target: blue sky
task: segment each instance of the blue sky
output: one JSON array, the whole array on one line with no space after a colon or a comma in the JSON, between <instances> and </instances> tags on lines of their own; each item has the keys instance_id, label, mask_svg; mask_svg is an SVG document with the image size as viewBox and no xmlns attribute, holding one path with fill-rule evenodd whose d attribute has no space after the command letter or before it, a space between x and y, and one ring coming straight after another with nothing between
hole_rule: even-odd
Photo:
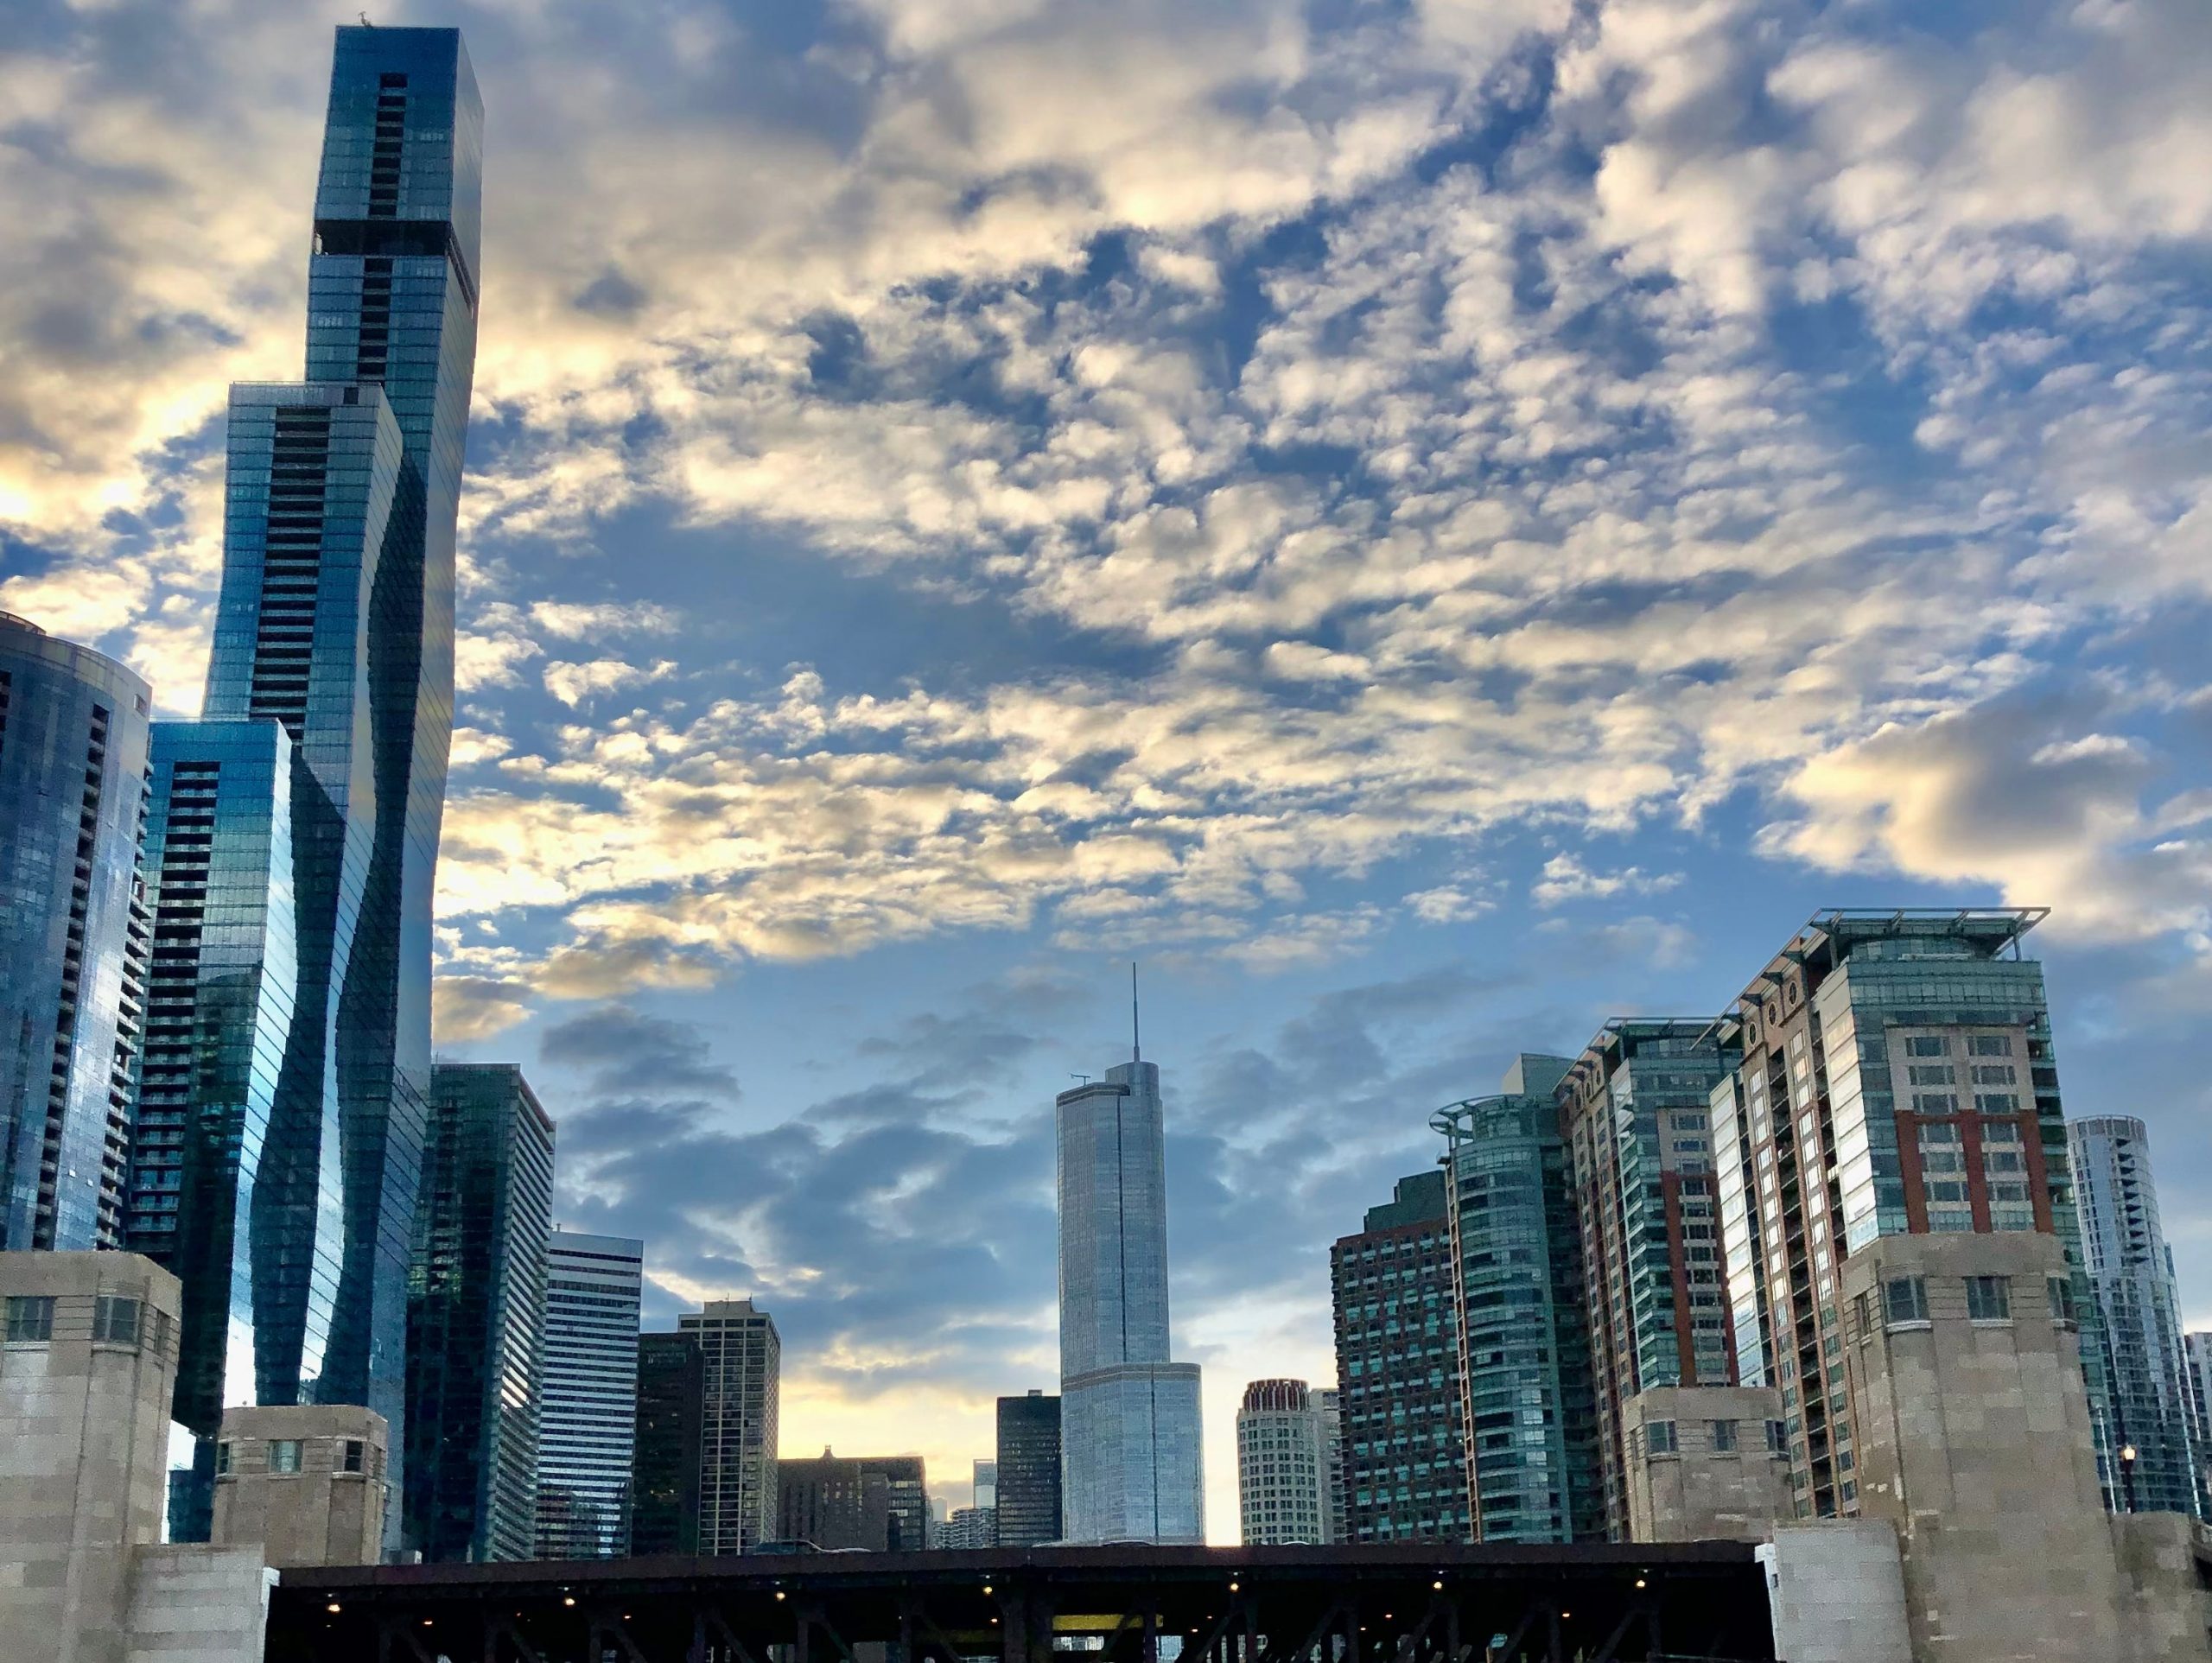
<instances>
[{"instance_id":1,"label":"blue sky","mask_svg":"<svg viewBox=\"0 0 2212 1663\"><path fill-rule=\"evenodd\" d=\"M563 1220L648 1237L657 1317L702 1294L756 1293L785 1333L786 1449L922 1447L941 1476L988 1451L991 1397L1053 1378L1050 1097L1122 1054L1126 962L1145 963L1147 1046L1167 1087L1178 1344L1206 1367L1212 1528L1234 1533L1233 1401L1249 1377L1329 1372L1325 1245L1433 1153L1428 1111L1491 1088L1516 1049L1577 1049L1609 1014L1717 1011L1812 911L1829 904L2039 904L2069 1105L2150 1120L2185 1307L2212 1322L2201 1038L2212 983L2209 248L2212 223L2212 13L2183 0L1955 5L1641 0L841 0L836 4L505 1L373 13L466 29L488 111L484 314L463 534L460 723L442 867L441 1048L524 1062L561 1124ZM298 373L312 170L334 6L6 3L0 19L0 604L139 663L174 714L195 703L216 581L224 384Z\"/></svg>"}]
</instances>

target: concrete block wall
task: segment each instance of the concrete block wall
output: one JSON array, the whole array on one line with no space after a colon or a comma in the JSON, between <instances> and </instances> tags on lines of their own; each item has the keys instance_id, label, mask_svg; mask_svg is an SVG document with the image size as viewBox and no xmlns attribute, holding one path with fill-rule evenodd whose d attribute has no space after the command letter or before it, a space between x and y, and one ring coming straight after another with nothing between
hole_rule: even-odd
<instances>
[{"instance_id":1,"label":"concrete block wall","mask_svg":"<svg viewBox=\"0 0 2212 1663\"><path fill-rule=\"evenodd\" d=\"M372 1564L378 1559L386 1513L387 1424L376 1412L351 1405L238 1407L226 1412L220 1429L212 1539L218 1545L252 1545L276 1567ZM294 1471L275 1471L270 1457L272 1444L296 1444L298 1459Z\"/></svg>"},{"instance_id":2,"label":"concrete block wall","mask_svg":"<svg viewBox=\"0 0 2212 1663\"><path fill-rule=\"evenodd\" d=\"M1777 1656L1791 1663L1917 1663L1907 1623L1902 1565L1896 1533L1883 1520L1839 1520L1780 1527L1756 1551L1766 1578Z\"/></svg>"},{"instance_id":3,"label":"concrete block wall","mask_svg":"<svg viewBox=\"0 0 2212 1663\"><path fill-rule=\"evenodd\" d=\"M219 1547L194 1545L141 1546L135 1554L130 1583L125 1663L252 1663L263 1654L270 1593L280 1573L264 1565L259 1550L251 1546Z\"/></svg>"}]
</instances>

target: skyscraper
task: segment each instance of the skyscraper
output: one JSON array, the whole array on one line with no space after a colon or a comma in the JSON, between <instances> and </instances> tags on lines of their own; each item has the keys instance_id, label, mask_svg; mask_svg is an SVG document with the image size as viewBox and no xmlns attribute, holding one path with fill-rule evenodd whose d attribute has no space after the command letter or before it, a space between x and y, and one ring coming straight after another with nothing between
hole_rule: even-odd
<instances>
[{"instance_id":1,"label":"skyscraper","mask_svg":"<svg viewBox=\"0 0 2212 1663\"><path fill-rule=\"evenodd\" d=\"M363 1403L391 1421L395 1476L402 1484L409 1262L429 1106L431 896L451 728L454 550L477 307L481 111L467 57L455 30L359 27L339 29L314 220L305 384L232 390L223 577L204 711L211 720L280 720L296 747L291 808L301 991L251 1205L259 1400Z\"/></svg>"},{"instance_id":2,"label":"skyscraper","mask_svg":"<svg viewBox=\"0 0 2212 1663\"><path fill-rule=\"evenodd\" d=\"M1205 1536L1198 1368L1170 1361L1163 1120L1158 1069L1133 1050L1132 1060L1056 1098L1064 1532L1068 1541L1202 1542Z\"/></svg>"},{"instance_id":3,"label":"skyscraper","mask_svg":"<svg viewBox=\"0 0 2212 1663\"><path fill-rule=\"evenodd\" d=\"M1362 1231L1333 1244L1331 1265L1348 1541L1468 1540L1471 1533L1454 1310L1454 1273L1446 1184L1443 1172L1431 1170L1397 1181L1392 1201L1366 1211Z\"/></svg>"},{"instance_id":4,"label":"skyscraper","mask_svg":"<svg viewBox=\"0 0 2212 1663\"><path fill-rule=\"evenodd\" d=\"M929 1546L931 1516L924 1457L918 1455L857 1457L862 1472L880 1476L886 1481L888 1513L887 1548L894 1552L918 1552Z\"/></svg>"},{"instance_id":5,"label":"skyscraper","mask_svg":"<svg viewBox=\"0 0 2212 1663\"><path fill-rule=\"evenodd\" d=\"M2147 1127L2133 1116L2097 1116L2069 1124L2069 1149L2087 1266L2098 1313L2101 1356L2111 1408L2119 1505L2125 1511L2202 1514L2202 1449L2190 1359L2184 1347L2171 1252L2164 1238L2150 1166Z\"/></svg>"},{"instance_id":6,"label":"skyscraper","mask_svg":"<svg viewBox=\"0 0 2212 1663\"><path fill-rule=\"evenodd\" d=\"M1332 1520L1327 1421L1305 1381L1278 1379L1249 1382L1236 1417L1242 1543L1246 1546L1328 1543Z\"/></svg>"},{"instance_id":7,"label":"skyscraper","mask_svg":"<svg viewBox=\"0 0 2212 1663\"><path fill-rule=\"evenodd\" d=\"M50 636L13 614L0 613L0 1250L90 1248L123 1245L131 1105L149 946L140 867L149 760L149 688L138 676L102 655Z\"/></svg>"},{"instance_id":8,"label":"skyscraper","mask_svg":"<svg viewBox=\"0 0 2212 1663\"><path fill-rule=\"evenodd\" d=\"M774 1539L785 1544L806 1543L821 1549L886 1552L891 1544L890 1481L882 1471L868 1469L859 1459L838 1457L826 1446L820 1458L779 1459L777 1467L778 1503Z\"/></svg>"},{"instance_id":9,"label":"skyscraper","mask_svg":"<svg viewBox=\"0 0 2212 1663\"><path fill-rule=\"evenodd\" d=\"M152 738L152 788L146 847L147 898L155 937L133 1146L127 1243L180 1278L183 1301L173 1418L199 1438L191 1476L172 1488L171 1539L205 1540L213 1518L215 1438L226 1408L255 1404L256 1288L251 1250L251 1213L298 997L298 955L292 904L291 744L281 724L269 720L156 724Z\"/></svg>"},{"instance_id":10,"label":"skyscraper","mask_svg":"<svg viewBox=\"0 0 2212 1663\"><path fill-rule=\"evenodd\" d=\"M1058 1396L1031 1389L1025 1396L1000 1396L996 1406L997 1513L995 1525L998 1546L1025 1546L1058 1541L1062 1535L1061 1402Z\"/></svg>"},{"instance_id":11,"label":"skyscraper","mask_svg":"<svg viewBox=\"0 0 2212 1663\"><path fill-rule=\"evenodd\" d=\"M638 1341L637 1395L631 1514L631 1552L639 1557L699 1552L700 1497L705 1413L705 1367L700 1342L690 1333L643 1333Z\"/></svg>"},{"instance_id":12,"label":"skyscraper","mask_svg":"<svg viewBox=\"0 0 2212 1663\"><path fill-rule=\"evenodd\" d=\"M1477 1540L1554 1543L1605 1539L1606 1533L1598 1418L1575 1198L1553 1094L1572 1065L1567 1059L1523 1054L1505 1077L1503 1095L1462 1102L1438 1112L1431 1124L1446 1138L1456 1327L1472 1534Z\"/></svg>"},{"instance_id":13,"label":"skyscraper","mask_svg":"<svg viewBox=\"0 0 2212 1663\"><path fill-rule=\"evenodd\" d=\"M628 1521L635 1428L643 1242L635 1240L556 1229L550 1236L537 1466L537 1558L560 1559L624 1556L628 1551Z\"/></svg>"},{"instance_id":14,"label":"skyscraper","mask_svg":"<svg viewBox=\"0 0 2212 1663\"><path fill-rule=\"evenodd\" d=\"M701 1359L701 1417L696 1552L711 1556L740 1554L774 1539L778 1495L777 1455L780 1340L772 1317L748 1299L709 1302L701 1311L679 1316L679 1332L696 1343Z\"/></svg>"},{"instance_id":15,"label":"skyscraper","mask_svg":"<svg viewBox=\"0 0 2212 1663\"><path fill-rule=\"evenodd\" d=\"M1656 1387L1726 1386L1735 1382L1719 1247L1707 1098L1733 1068L1738 1052L1719 1038L1713 1019L1622 1019L1608 1022L1567 1072L1556 1098L1569 1152L1591 1330L1591 1355L1608 1533L1625 1538L1629 1515L1620 1405L1638 1393Z\"/></svg>"},{"instance_id":16,"label":"skyscraper","mask_svg":"<svg viewBox=\"0 0 2212 1663\"><path fill-rule=\"evenodd\" d=\"M2075 1277L2083 1368L2101 1474L2112 1484L2110 1421L2086 1275L2041 965L2021 955L2020 939L2044 915L2032 908L1823 912L1798 931L1715 1027L1713 1044L1741 1050L1741 1067L1712 1092L1712 1138L1737 1359L1744 1384L1779 1389L1795 1514L1856 1516L1861 1512L1855 1424L1837 1295L1839 1267L1881 1238L1936 1234L2035 1232L2057 1236Z\"/></svg>"},{"instance_id":17,"label":"skyscraper","mask_svg":"<svg viewBox=\"0 0 2212 1663\"><path fill-rule=\"evenodd\" d=\"M410 1445L404 1490L408 1539L430 1561L520 1560L531 1557L535 1537L543 1347L555 1131L518 1069L508 1064L440 1064L433 1070L431 1115L417 1216L416 1286L409 1311L407 1434Z\"/></svg>"},{"instance_id":18,"label":"skyscraper","mask_svg":"<svg viewBox=\"0 0 2212 1663\"><path fill-rule=\"evenodd\" d=\"M977 1507L995 1508L996 1504L997 1469L996 1461L978 1458L972 1463L972 1505Z\"/></svg>"},{"instance_id":19,"label":"skyscraper","mask_svg":"<svg viewBox=\"0 0 2212 1663\"><path fill-rule=\"evenodd\" d=\"M1334 1387L1314 1389L1313 1397L1315 1411L1322 1423L1324 1443L1324 1494L1326 1514L1326 1540L1332 1544L1349 1541L1349 1514L1345 1490L1343 1431L1339 1392Z\"/></svg>"}]
</instances>

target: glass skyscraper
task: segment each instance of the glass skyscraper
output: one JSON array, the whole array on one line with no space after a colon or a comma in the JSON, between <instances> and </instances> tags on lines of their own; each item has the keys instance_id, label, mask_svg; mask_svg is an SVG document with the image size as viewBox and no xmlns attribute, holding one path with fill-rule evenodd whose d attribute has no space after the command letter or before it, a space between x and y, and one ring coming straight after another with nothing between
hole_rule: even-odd
<instances>
[{"instance_id":1,"label":"glass skyscraper","mask_svg":"<svg viewBox=\"0 0 2212 1663\"><path fill-rule=\"evenodd\" d=\"M191 1480L173 1489L172 1539L205 1540L213 1503L213 1439L226 1408L255 1402L256 1280L251 1238L252 1208L294 1022L300 972L293 906L292 743L276 720L156 723L152 737L152 788L145 861L154 940L130 1186L127 1244L178 1275L184 1289L173 1418L200 1439Z\"/></svg>"},{"instance_id":2,"label":"glass skyscraper","mask_svg":"<svg viewBox=\"0 0 2212 1663\"><path fill-rule=\"evenodd\" d=\"M1201 1542L1205 1539L1198 1368L1170 1361L1163 1122L1157 1065L1134 1059L1057 1098L1064 1539L1072 1542Z\"/></svg>"},{"instance_id":3,"label":"glass skyscraper","mask_svg":"<svg viewBox=\"0 0 2212 1663\"><path fill-rule=\"evenodd\" d=\"M149 741L149 689L137 675L100 654L48 635L25 620L0 613L0 1250L79 1249L123 1245L131 1093L137 1070L149 944L140 866Z\"/></svg>"},{"instance_id":4,"label":"glass skyscraper","mask_svg":"<svg viewBox=\"0 0 2212 1663\"><path fill-rule=\"evenodd\" d=\"M1058 1541L1062 1535L1061 1403L1057 1396L1033 1389L1025 1395L1000 1397L995 1404L995 1543L1000 1546L1026 1546Z\"/></svg>"},{"instance_id":5,"label":"glass skyscraper","mask_svg":"<svg viewBox=\"0 0 2212 1663\"><path fill-rule=\"evenodd\" d=\"M2185 1350L2171 1254L2164 1238L2149 1158L2147 1127L2131 1116L2096 1116L2072 1121L2069 1127L2070 1153L2088 1270L2095 1298L2111 1411L2118 1504L2126 1511L2202 1514L2201 1429L2190 1359Z\"/></svg>"},{"instance_id":6,"label":"glass skyscraper","mask_svg":"<svg viewBox=\"0 0 2212 1663\"><path fill-rule=\"evenodd\" d=\"M467 54L455 30L359 27L339 29L313 229L305 384L232 389L224 573L204 713L210 720L279 720L296 747L290 795L300 991L251 1204L258 1399L265 1404L308 1400L366 1404L391 1421L395 1482L404 1490L407 1282L429 1106L432 889L452 721L454 557L462 448L473 372L478 282L481 111Z\"/></svg>"},{"instance_id":7,"label":"glass skyscraper","mask_svg":"<svg viewBox=\"0 0 2212 1663\"><path fill-rule=\"evenodd\" d=\"M1431 1123L1447 1140L1456 1324L1471 1532L1476 1540L1559 1543L1604 1539L1607 1533L1598 1417L1574 1191L1553 1093L1571 1066L1566 1058L1523 1055L1506 1077L1504 1094L1460 1103L1440 1111Z\"/></svg>"},{"instance_id":8,"label":"glass skyscraper","mask_svg":"<svg viewBox=\"0 0 2212 1663\"><path fill-rule=\"evenodd\" d=\"M531 1558L536 1537L538 1445L555 1130L519 1070L512 1064L440 1064L433 1070L431 1123L417 1220L416 1285L409 1310L407 1435L411 1446L404 1483L407 1539L430 1561L518 1560Z\"/></svg>"},{"instance_id":9,"label":"glass skyscraper","mask_svg":"<svg viewBox=\"0 0 2212 1663\"><path fill-rule=\"evenodd\" d=\"M556 1230L550 1237L537 1469L537 1557L556 1560L626 1555L635 1425L643 1242L637 1240Z\"/></svg>"}]
</instances>

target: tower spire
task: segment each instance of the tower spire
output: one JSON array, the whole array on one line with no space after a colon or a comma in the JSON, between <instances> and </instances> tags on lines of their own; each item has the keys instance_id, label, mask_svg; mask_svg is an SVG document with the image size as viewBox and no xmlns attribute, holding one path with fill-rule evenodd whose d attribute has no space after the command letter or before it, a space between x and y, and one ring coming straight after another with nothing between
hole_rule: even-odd
<instances>
[{"instance_id":1,"label":"tower spire","mask_svg":"<svg viewBox=\"0 0 2212 1663\"><path fill-rule=\"evenodd\" d=\"M1137 964L1132 961L1131 968L1133 1057L1133 1063L1141 1063L1140 1016L1138 999Z\"/></svg>"}]
</instances>

